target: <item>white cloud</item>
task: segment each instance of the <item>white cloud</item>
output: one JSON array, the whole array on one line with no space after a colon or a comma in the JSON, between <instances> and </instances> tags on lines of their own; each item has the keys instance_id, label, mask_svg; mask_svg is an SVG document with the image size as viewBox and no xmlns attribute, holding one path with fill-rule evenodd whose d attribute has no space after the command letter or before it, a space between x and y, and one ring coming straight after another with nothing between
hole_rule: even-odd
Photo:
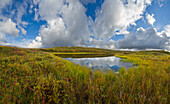
<instances>
[{"instance_id":1,"label":"white cloud","mask_svg":"<svg viewBox=\"0 0 170 104\"><path fill-rule=\"evenodd\" d=\"M126 34L125 39L118 41L117 46L117 48L122 49L134 49L132 48L141 49L165 49L170 50L170 46L169 48L170 42L170 37L169 39L164 31L160 32L162 33L156 32L158 31L154 28L150 28L144 29L141 27L139 27L136 33L137 34L133 33Z\"/></svg>"},{"instance_id":2,"label":"white cloud","mask_svg":"<svg viewBox=\"0 0 170 104\"><path fill-rule=\"evenodd\" d=\"M2 21L0 21L0 44L3 45L7 43L6 35L9 35L7 34L14 36L14 37L18 36L19 32L20 31L16 28L16 24L10 19L6 19Z\"/></svg>"},{"instance_id":3,"label":"white cloud","mask_svg":"<svg viewBox=\"0 0 170 104\"><path fill-rule=\"evenodd\" d=\"M20 27L22 34L26 35L27 32L24 28Z\"/></svg>"},{"instance_id":4,"label":"white cloud","mask_svg":"<svg viewBox=\"0 0 170 104\"><path fill-rule=\"evenodd\" d=\"M41 20L45 20L47 21L47 25L41 27L39 35L41 38L43 47L64 46L73 46L82 45L86 44L86 40L88 39L90 32L89 33L88 23L88 19L85 13L86 12L86 8L77 0L50 0L43 0L38 3L39 7L39 8L37 11L37 13Z\"/></svg>"},{"instance_id":5,"label":"white cloud","mask_svg":"<svg viewBox=\"0 0 170 104\"><path fill-rule=\"evenodd\" d=\"M131 25L136 25L136 23L135 22L143 17L143 14L146 9L147 6L150 5L151 5L152 0L137 0L139 1L133 0L113 0L105 0L100 11L97 14L96 12L97 16L94 24L93 31L94 29L94 34L100 38L109 38L113 35L116 30L126 31L127 27Z\"/></svg>"},{"instance_id":6,"label":"white cloud","mask_svg":"<svg viewBox=\"0 0 170 104\"><path fill-rule=\"evenodd\" d=\"M33 10L32 10L34 6L32 5L30 5L29 9L29 13L32 14L33 12Z\"/></svg>"},{"instance_id":7,"label":"white cloud","mask_svg":"<svg viewBox=\"0 0 170 104\"><path fill-rule=\"evenodd\" d=\"M92 47L90 46L94 47L99 48L111 49L115 49L115 44L117 43L113 40L108 41L104 40L101 40L91 39L89 40L90 44L89 46Z\"/></svg>"},{"instance_id":8,"label":"white cloud","mask_svg":"<svg viewBox=\"0 0 170 104\"><path fill-rule=\"evenodd\" d=\"M151 5L152 1L153 0L145 0L145 2L147 5Z\"/></svg>"},{"instance_id":9,"label":"white cloud","mask_svg":"<svg viewBox=\"0 0 170 104\"><path fill-rule=\"evenodd\" d=\"M96 0L79 0L80 2L86 5L90 3L96 3Z\"/></svg>"},{"instance_id":10,"label":"white cloud","mask_svg":"<svg viewBox=\"0 0 170 104\"><path fill-rule=\"evenodd\" d=\"M0 32L0 46L2 43L6 43L7 41L7 40L5 36L5 34Z\"/></svg>"},{"instance_id":11,"label":"white cloud","mask_svg":"<svg viewBox=\"0 0 170 104\"><path fill-rule=\"evenodd\" d=\"M0 20L1 18L0 25L0 45L8 45L6 37L7 34L14 36L18 36L19 31L16 27L16 24L10 19L8 19L1 14L3 8L4 9L7 5L11 5L12 1L13 0L0 0Z\"/></svg>"},{"instance_id":12,"label":"white cloud","mask_svg":"<svg viewBox=\"0 0 170 104\"><path fill-rule=\"evenodd\" d=\"M28 42L27 44L29 45L26 47L31 48L38 48L42 47L41 37L37 36L35 40L34 41L33 39L31 43Z\"/></svg>"},{"instance_id":13,"label":"white cloud","mask_svg":"<svg viewBox=\"0 0 170 104\"><path fill-rule=\"evenodd\" d=\"M68 36L68 31L66 30L64 24L65 26L63 19L59 18L58 18L55 20L48 21L48 25L47 27L43 26L42 26L39 34L42 39L43 44L45 47L52 46L52 47L56 45L63 45L61 44L65 45L67 45L70 44L66 42L72 39L70 39L70 36Z\"/></svg>"},{"instance_id":14,"label":"white cloud","mask_svg":"<svg viewBox=\"0 0 170 104\"><path fill-rule=\"evenodd\" d=\"M22 21L21 25L22 23L23 27L28 27L26 26L30 23L24 21Z\"/></svg>"},{"instance_id":15,"label":"white cloud","mask_svg":"<svg viewBox=\"0 0 170 104\"><path fill-rule=\"evenodd\" d=\"M157 2L159 5L159 7L161 7L165 4L162 3L168 0L157 0Z\"/></svg>"},{"instance_id":16,"label":"white cloud","mask_svg":"<svg viewBox=\"0 0 170 104\"><path fill-rule=\"evenodd\" d=\"M1 14L1 9L2 9L7 5L11 4L12 0L0 0L0 12Z\"/></svg>"},{"instance_id":17,"label":"white cloud","mask_svg":"<svg viewBox=\"0 0 170 104\"><path fill-rule=\"evenodd\" d=\"M28 5L26 1L23 2L16 5L17 7L17 12L16 10L17 15L16 13L17 16L15 18L18 24L22 23L22 18L25 13L26 15L26 12Z\"/></svg>"},{"instance_id":18,"label":"white cloud","mask_svg":"<svg viewBox=\"0 0 170 104\"><path fill-rule=\"evenodd\" d=\"M151 15L147 13L146 16L146 18L149 24L151 24L153 27L153 25L155 22L156 21L154 17L154 14L151 14Z\"/></svg>"},{"instance_id":19,"label":"white cloud","mask_svg":"<svg viewBox=\"0 0 170 104\"><path fill-rule=\"evenodd\" d=\"M17 24L20 29L22 33L22 34L26 35L27 31L22 27L26 27L28 23L26 23L26 22L22 20L23 14L24 16L27 12L28 4L29 2L30 4L31 0L26 0L20 3L17 3L16 6L17 6L16 15L14 19L17 21Z\"/></svg>"},{"instance_id":20,"label":"white cloud","mask_svg":"<svg viewBox=\"0 0 170 104\"><path fill-rule=\"evenodd\" d=\"M39 4L41 0L33 0L33 2L35 5Z\"/></svg>"},{"instance_id":21,"label":"white cloud","mask_svg":"<svg viewBox=\"0 0 170 104\"><path fill-rule=\"evenodd\" d=\"M36 12L38 12L37 8L34 8L34 12L35 12L34 16L34 20L37 21L38 21L38 13Z\"/></svg>"},{"instance_id":22,"label":"white cloud","mask_svg":"<svg viewBox=\"0 0 170 104\"><path fill-rule=\"evenodd\" d=\"M33 48L45 47L66 46L76 46L85 45L89 44L85 41L89 40L91 46L102 48L118 49L127 48L131 48L144 49L148 48L159 49L165 49L170 50L170 44L169 40L170 34L170 27L168 24L163 31L159 33L156 29L152 28L142 29L144 28L139 28L136 33L129 33L127 30L128 27L132 25L136 25L136 21L143 18L144 13L149 5L151 5L153 0L105 0L102 5L101 9L96 10L96 18L94 22L90 17L86 17L86 9L82 4L86 5L89 3L95 3L97 0L32 0L28 0L22 2L15 5L17 9L12 11L11 10L11 15L16 17L13 19L17 22L15 24L11 19L7 19L1 15L0 16L1 21L0 22L0 44L4 44L9 45L6 38L6 34L9 34L13 36L18 36L19 32L18 27L22 33L25 34L28 32L24 29L28 24L22 20L23 15L27 13L28 7L28 3L30 3L29 12L33 14L33 9L35 13L34 19L38 21L40 20L44 20L48 23L42 26L37 37L33 40L27 42L28 47ZM108 41L114 34L126 34L125 39L117 41L112 40ZM156 20L154 18L154 14L145 14L149 24L153 25ZM10 4L12 0L0 0L1 4L0 5L0 15L1 13L1 9ZM93 35L98 39L89 38L89 35ZM14 41L14 43L18 43Z\"/></svg>"},{"instance_id":23,"label":"white cloud","mask_svg":"<svg viewBox=\"0 0 170 104\"><path fill-rule=\"evenodd\" d=\"M22 2L15 1L9 0L0 0L0 19L3 21L5 21L7 17L8 18L12 19L17 22L16 23L17 26L24 35L28 32L22 27L26 27L27 25L27 23L23 21L22 20L23 15L26 14L28 6L28 3L31 3L32 0L26 0ZM2 14L1 12L1 8L2 9L6 10L4 11L8 13L5 14ZM8 5L11 5L8 9L4 8ZM14 3L16 4L11 4ZM14 8L16 9L13 9Z\"/></svg>"},{"instance_id":24,"label":"white cloud","mask_svg":"<svg viewBox=\"0 0 170 104\"><path fill-rule=\"evenodd\" d=\"M35 16L37 21L38 19L42 20L46 20L47 21L47 25L41 27L39 35L41 37L42 41L42 47L64 46L86 45L88 39L89 40L90 31L94 31L92 33L95 37L99 38L97 39L90 39L90 45L92 46L106 48L112 48L118 47L115 41L111 40L109 42L107 41L113 34L114 36L115 31L119 30L120 31L115 34L130 34L126 29L131 25L136 25L136 23L135 22L143 17L143 14L147 7L147 6L151 5L152 1L153 0L127 0L129 1L123 0L105 0L100 11L96 12L96 17L95 21L92 20L86 16L85 11L86 13L86 8L82 5L79 0L45 0L34 0L34 5L38 5L39 8L35 8L36 14ZM89 0L85 1L81 1L81 2L90 3L91 1L92 0ZM90 24L91 28L89 29L88 27ZM99 40L102 38L103 38L103 40Z\"/></svg>"},{"instance_id":25,"label":"white cloud","mask_svg":"<svg viewBox=\"0 0 170 104\"><path fill-rule=\"evenodd\" d=\"M115 33L118 34L128 34L127 28L131 25L136 25L136 23L135 22L140 19L143 18L143 14L147 7L147 6L151 5L152 1L153 0L137 0L139 1L133 0L105 0L101 8L101 10L98 10L96 13L96 18L94 24L93 21L91 22L92 26L93 33L94 35L98 40L92 39L94 40L90 41L92 46L93 45L99 47L103 47L115 49L113 48L117 47L117 45L115 41L111 40L108 42L107 40L112 37ZM118 31L118 32L115 31L119 30ZM103 40L100 39L102 38Z\"/></svg>"},{"instance_id":26,"label":"white cloud","mask_svg":"<svg viewBox=\"0 0 170 104\"><path fill-rule=\"evenodd\" d=\"M64 0L41 0L38 5L39 7L39 9L35 11L38 11L38 15L39 14L41 18L39 19L44 20L48 20L46 21L55 19L56 15L61 14L59 13L64 4Z\"/></svg>"},{"instance_id":27,"label":"white cloud","mask_svg":"<svg viewBox=\"0 0 170 104\"><path fill-rule=\"evenodd\" d=\"M20 31L16 28L16 24L10 19L7 19L3 21L0 21L0 33L7 34L9 34L13 36L18 36L19 32Z\"/></svg>"},{"instance_id":28,"label":"white cloud","mask_svg":"<svg viewBox=\"0 0 170 104\"><path fill-rule=\"evenodd\" d=\"M131 33L126 34L124 39L118 41L110 40L111 41L100 40L90 39L90 46L96 47L99 48L116 49L122 50L126 49L131 51L135 50L152 49L162 49L170 51L170 37L168 37L167 31L157 32L158 31L154 28L150 28L144 29L141 27L139 28L138 28L136 33L129 32ZM167 25L166 27L168 27Z\"/></svg>"},{"instance_id":29,"label":"white cloud","mask_svg":"<svg viewBox=\"0 0 170 104\"><path fill-rule=\"evenodd\" d=\"M170 36L170 25L168 25L164 27L166 33L169 38Z\"/></svg>"}]
</instances>

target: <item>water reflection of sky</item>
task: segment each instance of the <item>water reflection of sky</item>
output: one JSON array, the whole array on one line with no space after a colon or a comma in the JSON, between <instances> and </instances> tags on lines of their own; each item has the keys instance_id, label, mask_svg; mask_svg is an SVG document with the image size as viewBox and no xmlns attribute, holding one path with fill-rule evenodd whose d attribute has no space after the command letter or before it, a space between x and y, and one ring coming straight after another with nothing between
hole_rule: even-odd
<instances>
[{"instance_id":1,"label":"water reflection of sky","mask_svg":"<svg viewBox=\"0 0 170 104\"><path fill-rule=\"evenodd\" d=\"M104 71L104 70L111 69L116 71L120 69L121 67L125 67L127 69L131 67L133 67L133 63L129 63L120 61L121 59L122 58L118 58L114 56L110 57L106 57L92 58L62 58L68 60L75 63L75 64L79 64L81 66L85 66L89 68L91 68L95 70L96 70L100 69Z\"/></svg>"}]
</instances>

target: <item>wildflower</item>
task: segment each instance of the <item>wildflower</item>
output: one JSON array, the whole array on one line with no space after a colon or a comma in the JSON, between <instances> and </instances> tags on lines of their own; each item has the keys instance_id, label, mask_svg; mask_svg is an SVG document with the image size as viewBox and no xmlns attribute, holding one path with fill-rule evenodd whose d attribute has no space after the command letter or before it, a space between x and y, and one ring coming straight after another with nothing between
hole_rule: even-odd
<instances>
[{"instance_id":1,"label":"wildflower","mask_svg":"<svg viewBox=\"0 0 170 104\"><path fill-rule=\"evenodd\" d=\"M71 81L70 78L67 78L66 81L69 82Z\"/></svg>"},{"instance_id":2,"label":"wildflower","mask_svg":"<svg viewBox=\"0 0 170 104\"><path fill-rule=\"evenodd\" d=\"M6 87L6 83L5 82L4 87Z\"/></svg>"},{"instance_id":3,"label":"wildflower","mask_svg":"<svg viewBox=\"0 0 170 104\"><path fill-rule=\"evenodd\" d=\"M42 104L45 104L45 102L46 101L42 100Z\"/></svg>"}]
</instances>

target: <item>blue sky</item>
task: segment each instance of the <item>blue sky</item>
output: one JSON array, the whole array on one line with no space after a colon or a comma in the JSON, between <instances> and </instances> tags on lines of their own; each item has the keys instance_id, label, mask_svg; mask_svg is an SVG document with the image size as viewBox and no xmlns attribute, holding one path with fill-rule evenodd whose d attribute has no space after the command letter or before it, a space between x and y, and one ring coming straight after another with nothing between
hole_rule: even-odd
<instances>
[{"instance_id":1,"label":"blue sky","mask_svg":"<svg viewBox=\"0 0 170 104\"><path fill-rule=\"evenodd\" d=\"M169 42L170 30L170 0L1 0L0 9L0 45L9 45L21 47L39 48L44 47L67 46L85 46L105 48L116 49L122 49L120 48L131 49L135 48L144 49L163 49L170 50ZM154 41L154 39L158 39Z\"/></svg>"}]
</instances>

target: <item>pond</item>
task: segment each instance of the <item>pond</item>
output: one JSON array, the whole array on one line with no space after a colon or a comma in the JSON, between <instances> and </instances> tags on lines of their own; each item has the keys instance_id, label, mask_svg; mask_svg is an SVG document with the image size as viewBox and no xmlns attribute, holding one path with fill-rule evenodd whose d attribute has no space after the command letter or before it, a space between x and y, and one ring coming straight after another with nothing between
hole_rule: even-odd
<instances>
[{"instance_id":1,"label":"pond","mask_svg":"<svg viewBox=\"0 0 170 104\"><path fill-rule=\"evenodd\" d=\"M103 57L87 58L62 58L68 60L75 63L75 64L79 64L81 66L86 66L88 68L92 68L93 70L97 70L101 69L102 71L111 70L117 71L122 67L126 68L124 69L130 69L128 68L133 67L133 63L126 62L122 62L121 60L122 59L114 56L109 56L111 57Z\"/></svg>"}]
</instances>

